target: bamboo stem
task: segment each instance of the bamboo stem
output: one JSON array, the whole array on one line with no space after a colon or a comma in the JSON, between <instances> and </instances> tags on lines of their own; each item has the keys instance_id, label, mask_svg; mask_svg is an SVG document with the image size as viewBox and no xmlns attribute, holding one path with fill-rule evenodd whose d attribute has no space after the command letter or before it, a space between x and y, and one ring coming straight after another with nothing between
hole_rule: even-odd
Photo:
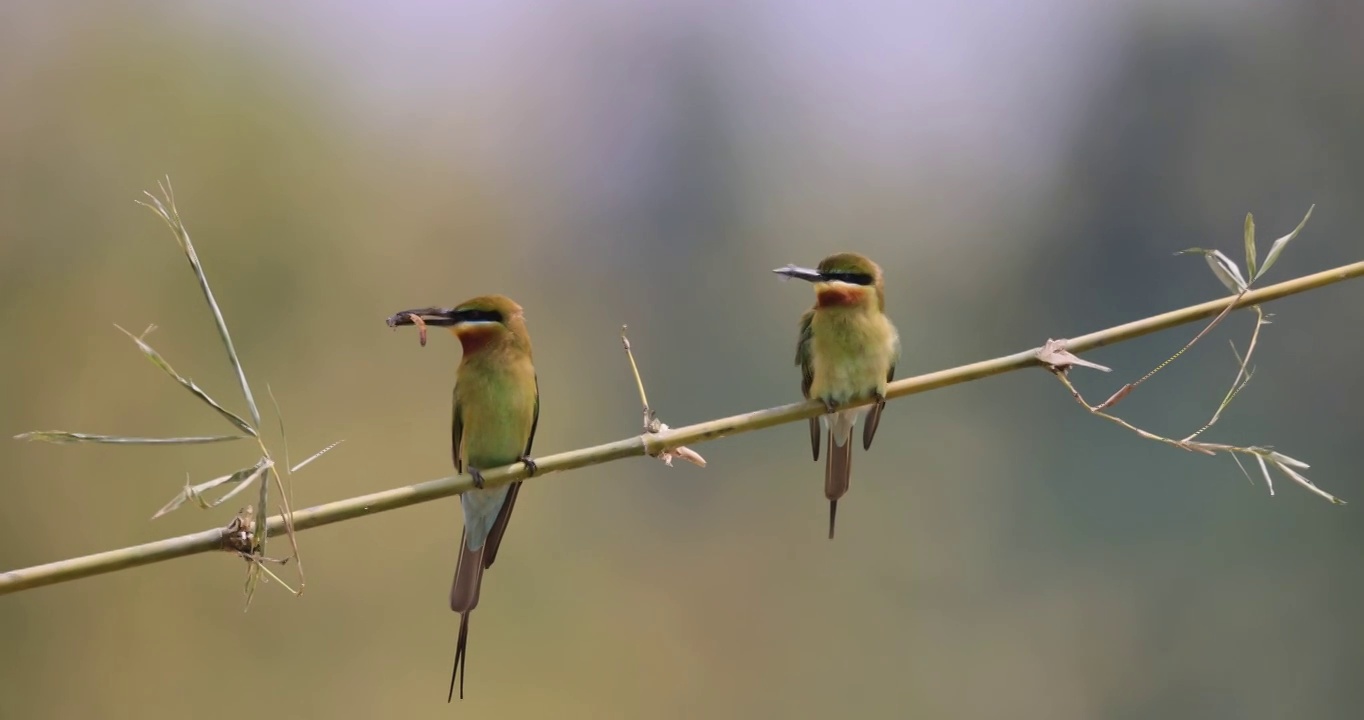
<instances>
[{"instance_id":1,"label":"bamboo stem","mask_svg":"<svg viewBox=\"0 0 1364 720\"><path fill-rule=\"evenodd\" d=\"M817 416L826 410L821 402L809 401L770 408L537 458L538 471L533 480L555 473L633 457L655 454L666 449L695 444ZM216 528L187 535L11 571L0 573L0 595L120 570L223 548L224 529ZM1066 349L1079 353L1218 315L1233 301L1236 308L1256 305L1364 275L1364 260L1251 291L1237 298L1221 298L1068 339ZM297 510L293 515L294 530L304 530L459 494L473 487L470 480L455 475ZM887 398L898 398L1039 365L1035 348L1017 353L896 381L888 387ZM484 472L485 484L490 487L526 479L524 465L518 463ZM285 518L276 514L267 519L268 535L278 535L285 531Z\"/></svg>"}]
</instances>

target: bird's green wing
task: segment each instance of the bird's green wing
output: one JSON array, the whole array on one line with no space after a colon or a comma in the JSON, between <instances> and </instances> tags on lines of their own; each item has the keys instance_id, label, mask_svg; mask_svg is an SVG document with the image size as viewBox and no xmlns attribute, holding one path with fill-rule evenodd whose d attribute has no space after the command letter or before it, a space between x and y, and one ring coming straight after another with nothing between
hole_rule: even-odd
<instances>
[{"instance_id":1,"label":"bird's green wing","mask_svg":"<svg viewBox=\"0 0 1364 720\"><path fill-rule=\"evenodd\" d=\"M812 324L814 316L813 308L802 315L799 325L800 330L796 354L796 365L800 366L802 374L802 381L801 388L803 396L808 399L814 376L812 342L813 335ZM818 417L809 419L809 427L813 458L816 462L819 458L820 444L820 430Z\"/></svg>"},{"instance_id":2,"label":"bird's green wing","mask_svg":"<svg viewBox=\"0 0 1364 720\"><path fill-rule=\"evenodd\" d=\"M803 396L809 399L809 390L813 381L812 346L812 322L815 310L811 309L802 315L799 324L799 336L796 351L795 364L801 368L802 374L802 383L801 387Z\"/></svg>"},{"instance_id":3,"label":"bird's green wing","mask_svg":"<svg viewBox=\"0 0 1364 720\"><path fill-rule=\"evenodd\" d=\"M863 440L864 450L868 450L879 426L880 419L885 406L885 399L883 398L871 406L863 426ZM895 374L895 365L893 360L887 374L887 383L892 382Z\"/></svg>"},{"instance_id":4,"label":"bird's green wing","mask_svg":"<svg viewBox=\"0 0 1364 720\"><path fill-rule=\"evenodd\" d=\"M454 396L452 427L452 455L453 463L457 473L463 473L463 458L461 453L463 436L463 422L461 405L458 392Z\"/></svg>"},{"instance_id":5,"label":"bird's green wing","mask_svg":"<svg viewBox=\"0 0 1364 720\"><path fill-rule=\"evenodd\" d=\"M535 386L535 399L532 423L524 452L525 456L530 456L533 443L536 433L538 425L538 419L540 407L540 394L538 388L538 375L534 378Z\"/></svg>"},{"instance_id":6,"label":"bird's green wing","mask_svg":"<svg viewBox=\"0 0 1364 720\"><path fill-rule=\"evenodd\" d=\"M483 564L485 569L491 566L495 559L510 518L511 513L521 485L521 480L510 484L506 497L497 517L492 526L486 541L486 547L483 557ZM538 419L540 404L537 375L535 379L535 400L532 422L524 453L526 457L530 455L538 424Z\"/></svg>"}]
</instances>

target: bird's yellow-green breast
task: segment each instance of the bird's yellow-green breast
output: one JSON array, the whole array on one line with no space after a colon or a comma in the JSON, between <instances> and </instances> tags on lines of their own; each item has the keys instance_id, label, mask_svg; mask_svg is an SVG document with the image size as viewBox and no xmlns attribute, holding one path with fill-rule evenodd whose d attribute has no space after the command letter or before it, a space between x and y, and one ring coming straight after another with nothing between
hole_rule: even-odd
<instances>
[{"instance_id":1,"label":"bird's yellow-green breast","mask_svg":"<svg viewBox=\"0 0 1364 720\"><path fill-rule=\"evenodd\" d=\"M885 394L888 373L899 353L897 332L886 316L879 311L863 307L841 305L814 310L810 328L810 347L812 378L809 396L840 404L856 399L863 399L874 393Z\"/></svg>"},{"instance_id":2,"label":"bird's yellow-green breast","mask_svg":"<svg viewBox=\"0 0 1364 720\"><path fill-rule=\"evenodd\" d=\"M525 450L526 441L534 416L536 397L536 382L529 355L489 347L473 355L466 355L461 364L455 391L455 403L460 412L463 429L462 448L465 464L477 468L491 468L515 462Z\"/></svg>"},{"instance_id":3,"label":"bird's yellow-green breast","mask_svg":"<svg viewBox=\"0 0 1364 720\"><path fill-rule=\"evenodd\" d=\"M888 375L898 360L900 350L898 333L884 312L884 284L880 267L866 257L856 253L838 253L825 258L817 267L822 276L815 284L816 304L802 319L802 340L798 361L803 365L809 379L807 396L840 404L856 399L863 399L874 393L884 394L888 381Z\"/></svg>"}]
</instances>

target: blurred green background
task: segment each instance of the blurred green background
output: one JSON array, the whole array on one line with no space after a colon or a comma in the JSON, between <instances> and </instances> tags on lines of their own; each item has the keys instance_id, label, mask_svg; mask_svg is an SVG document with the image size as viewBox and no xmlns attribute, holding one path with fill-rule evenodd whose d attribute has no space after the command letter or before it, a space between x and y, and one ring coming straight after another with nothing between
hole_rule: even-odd
<instances>
[{"instance_id":1,"label":"blurred green background","mask_svg":"<svg viewBox=\"0 0 1364 720\"><path fill-rule=\"evenodd\" d=\"M888 310L905 338L901 377L1002 354L1215 297L1222 291L1201 260L1170 255L1195 244L1239 255L1241 219L1253 210L1265 242L1289 230L1312 202L1318 209L1269 282L1359 259L1364 187L1364 4L1340 1L871 3L560 0L548 2L19 2L0 3L0 437L41 428L152 435L221 433L230 429L146 362L114 327L160 326L150 341L183 373L245 412L191 274L164 226L133 200L168 173L256 390L280 397L296 458L338 438L347 442L295 478L296 503L310 505L450 474L447 422L457 345L441 333L425 348L381 323L394 310L501 291L527 307L543 398L537 455L613 440L637 432L638 401L616 333L628 323L652 402L677 426L796 400L795 321L812 299L804 283L779 283L769 269L853 248L877 258L889 277ZM803 424L700 445L708 469L637 459L529 483L473 624L467 700L444 704L458 618L445 607L461 521L453 498L301 534L309 585L298 600L271 584L243 614L240 559L204 555L0 598L0 718L594 717L1355 718L1364 699L1364 572L1358 504L1335 508L1286 482L1249 485L1232 462L1153 445L1084 413L1040 370L996 378L892 403L871 453L860 454L835 543L826 541L820 465L810 463ZM147 520L180 487L253 462L248 444L165 449L28 444L0 441L0 569L21 567L225 524L241 503ZM1311 478L1348 501L1363 501L1359 356L1364 287L1350 283L1273 304L1251 384L1209 438L1274 446L1312 463ZM1228 338L1244 346L1252 319L1243 313L1119 407L1133 422L1178 436L1204 423L1235 372ZM1095 400L1144 372L1192 337L1190 327L1091 353L1116 373L1077 375Z\"/></svg>"}]
</instances>

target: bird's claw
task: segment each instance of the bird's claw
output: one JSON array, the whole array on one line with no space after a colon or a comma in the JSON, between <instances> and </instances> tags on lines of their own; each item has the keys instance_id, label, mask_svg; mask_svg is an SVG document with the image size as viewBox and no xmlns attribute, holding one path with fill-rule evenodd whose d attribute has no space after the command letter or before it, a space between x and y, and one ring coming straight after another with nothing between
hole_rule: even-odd
<instances>
[{"instance_id":1,"label":"bird's claw","mask_svg":"<svg viewBox=\"0 0 1364 720\"><path fill-rule=\"evenodd\" d=\"M834 414L838 409L838 405L832 400L827 399L822 401L824 403L826 414Z\"/></svg>"},{"instance_id":2,"label":"bird's claw","mask_svg":"<svg viewBox=\"0 0 1364 720\"><path fill-rule=\"evenodd\" d=\"M468 470L473 484L476 489L483 489L485 484L481 471L472 467Z\"/></svg>"},{"instance_id":3,"label":"bird's claw","mask_svg":"<svg viewBox=\"0 0 1364 720\"><path fill-rule=\"evenodd\" d=\"M526 468L527 477L533 477L538 471L538 464L528 455L523 455L518 459Z\"/></svg>"}]
</instances>

